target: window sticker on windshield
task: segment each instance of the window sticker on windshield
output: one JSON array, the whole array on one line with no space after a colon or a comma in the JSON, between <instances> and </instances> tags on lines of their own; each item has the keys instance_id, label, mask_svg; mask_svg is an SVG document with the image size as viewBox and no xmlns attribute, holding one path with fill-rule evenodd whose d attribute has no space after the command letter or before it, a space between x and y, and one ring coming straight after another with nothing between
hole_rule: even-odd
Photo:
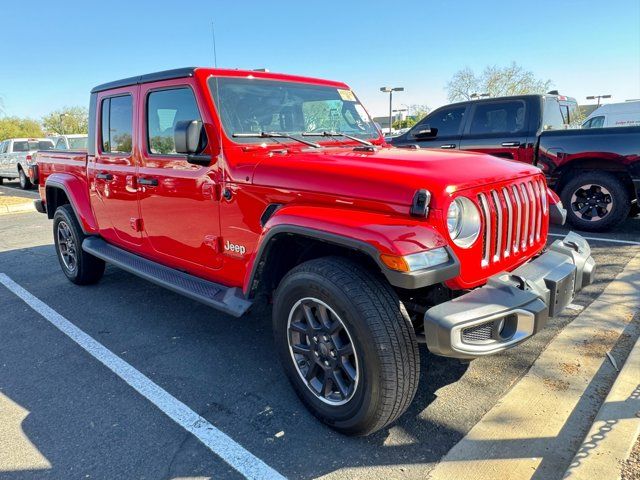
<instances>
[{"instance_id":1,"label":"window sticker on windshield","mask_svg":"<svg viewBox=\"0 0 640 480\"><path fill-rule=\"evenodd\" d=\"M351 90L339 89L337 89L338 92L340 96L343 101L356 102L356 100L355 96Z\"/></svg>"}]
</instances>

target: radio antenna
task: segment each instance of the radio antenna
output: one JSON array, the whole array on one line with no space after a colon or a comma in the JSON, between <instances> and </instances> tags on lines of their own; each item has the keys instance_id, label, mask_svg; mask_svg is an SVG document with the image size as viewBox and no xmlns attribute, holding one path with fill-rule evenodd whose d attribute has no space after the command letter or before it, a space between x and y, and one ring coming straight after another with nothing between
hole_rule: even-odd
<instances>
[{"instance_id":1,"label":"radio antenna","mask_svg":"<svg viewBox=\"0 0 640 480\"><path fill-rule=\"evenodd\" d=\"M214 23L212 20L211 25L212 41L213 47L213 51L214 67L217 68L217 58L216 43L215 32Z\"/></svg>"}]
</instances>

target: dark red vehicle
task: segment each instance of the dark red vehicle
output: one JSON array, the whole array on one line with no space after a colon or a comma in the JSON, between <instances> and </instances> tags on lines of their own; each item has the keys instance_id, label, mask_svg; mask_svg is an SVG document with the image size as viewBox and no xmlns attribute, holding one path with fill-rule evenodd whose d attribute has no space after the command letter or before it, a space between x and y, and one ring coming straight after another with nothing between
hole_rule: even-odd
<instances>
[{"instance_id":1,"label":"dark red vehicle","mask_svg":"<svg viewBox=\"0 0 640 480\"><path fill-rule=\"evenodd\" d=\"M237 317L245 313L262 293L273 299L274 346L298 395L316 416L336 429L349 434L367 434L388 425L405 411L417 390L419 372L419 341L435 354L467 359L504 351L531 337L571 301L575 293L593 280L594 264L588 244L574 233L546 248L549 218L562 221L562 211L539 169L482 155L400 149L388 147L363 107L345 83L252 71L188 68L131 78L95 87L90 96L89 152L42 152L38 157L40 196L36 207L54 220L55 246L64 274L77 285L98 282L107 262Z\"/></svg>"},{"instance_id":2,"label":"dark red vehicle","mask_svg":"<svg viewBox=\"0 0 640 480\"><path fill-rule=\"evenodd\" d=\"M404 134L390 140L394 146L414 146L422 148L455 149L475 151L539 166L546 175L550 186L559 194L568 211L568 223L579 229L589 231L605 231L615 227L630 215L634 216L640 213L638 202L640 198L640 127L583 129L566 129L577 106L574 99L552 92L546 95L527 95L491 98L451 104L435 110Z\"/></svg>"}]
</instances>

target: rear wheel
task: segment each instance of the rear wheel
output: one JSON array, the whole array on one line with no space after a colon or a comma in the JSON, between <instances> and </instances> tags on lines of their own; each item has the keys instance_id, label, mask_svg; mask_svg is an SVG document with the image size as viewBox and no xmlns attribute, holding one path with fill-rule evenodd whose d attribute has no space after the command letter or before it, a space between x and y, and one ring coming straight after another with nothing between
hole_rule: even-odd
<instances>
[{"instance_id":1,"label":"rear wheel","mask_svg":"<svg viewBox=\"0 0 640 480\"><path fill-rule=\"evenodd\" d=\"M561 199L567 210L567 218L570 224L578 229L588 231L605 231L615 227L627 218L631 206L627 189L620 179L610 172L593 171L579 174L565 185L561 193Z\"/></svg>"},{"instance_id":2,"label":"rear wheel","mask_svg":"<svg viewBox=\"0 0 640 480\"><path fill-rule=\"evenodd\" d=\"M19 171L19 180L20 188L24 190L28 190L32 188L33 186L30 180L27 176L22 168L20 168Z\"/></svg>"},{"instance_id":3,"label":"rear wheel","mask_svg":"<svg viewBox=\"0 0 640 480\"><path fill-rule=\"evenodd\" d=\"M82 241L86 238L77 220L74 211L68 203L57 208L55 213L53 226L55 247L62 270L69 280L80 285L94 284L103 276L105 265L104 261L82 251Z\"/></svg>"},{"instance_id":4,"label":"rear wheel","mask_svg":"<svg viewBox=\"0 0 640 480\"><path fill-rule=\"evenodd\" d=\"M273 316L275 343L284 368L297 394L314 415L333 428L346 434L365 435L380 429L397 419L409 406L416 392L420 368L418 347L412 325L404 307L391 287L358 264L336 257L326 257L302 263L287 274L278 287L274 301Z\"/></svg>"}]
</instances>

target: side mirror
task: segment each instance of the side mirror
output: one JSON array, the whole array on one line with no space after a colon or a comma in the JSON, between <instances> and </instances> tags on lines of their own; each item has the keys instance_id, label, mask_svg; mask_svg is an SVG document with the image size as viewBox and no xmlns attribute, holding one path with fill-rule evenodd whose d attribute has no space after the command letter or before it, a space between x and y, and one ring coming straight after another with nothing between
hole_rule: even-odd
<instances>
[{"instance_id":1,"label":"side mirror","mask_svg":"<svg viewBox=\"0 0 640 480\"><path fill-rule=\"evenodd\" d=\"M428 125L424 125L415 132L414 131L413 136L416 138L435 138L437 135L438 129L436 128L432 128Z\"/></svg>"},{"instance_id":2,"label":"side mirror","mask_svg":"<svg viewBox=\"0 0 640 480\"><path fill-rule=\"evenodd\" d=\"M175 148L177 153L186 154L188 163L204 166L209 166L211 162L211 156L200 154L205 149L207 142L205 130L202 122L198 120L193 120L189 121L178 121L175 126L174 137Z\"/></svg>"}]
</instances>

